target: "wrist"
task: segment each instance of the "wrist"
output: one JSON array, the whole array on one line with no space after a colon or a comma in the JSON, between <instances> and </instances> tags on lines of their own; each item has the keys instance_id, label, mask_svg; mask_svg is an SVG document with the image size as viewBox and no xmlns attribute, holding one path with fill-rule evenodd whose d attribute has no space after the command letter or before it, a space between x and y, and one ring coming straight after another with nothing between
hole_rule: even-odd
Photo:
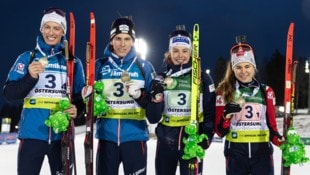
<instances>
[{"instance_id":1,"label":"wrist","mask_svg":"<svg viewBox=\"0 0 310 175\"><path fill-rule=\"evenodd\" d=\"M38 79L39 77L39 75L35 73L30 73L29 71L29 76L34 79Z\"/></svg>"},{"instance_id":2,"label":"wrist","mask_svg":"<svg viewBox=\"0 0 310 175\"><path fill-rule=\"evenodd\" d=\"M129 92L130 96L134 99L139 99L140 98L142 94L140 89L138 90L137 90Z\"/></svg>"},{"instance_id":3,"label":"wrist","mask_svg":"<svg viewBox=\"0 0 310 175\"><path fill-rule=\"evenodd\" d=\"M223 114L222 116L225 122L229 122L231 119L231 114L226 114L228 115Z\"/></svg>"},{"instance_id":4,"label":"wrist","mask_svg":"<svg viewBox=\"0 0 310 175\"><path fill-rule=\"evenodd\" d=\"M159 103L163 101L163 93L156 93L158 94L154 95L154 97L152 97L151 101L155 103Z\"/></svg>"}]
</instances>

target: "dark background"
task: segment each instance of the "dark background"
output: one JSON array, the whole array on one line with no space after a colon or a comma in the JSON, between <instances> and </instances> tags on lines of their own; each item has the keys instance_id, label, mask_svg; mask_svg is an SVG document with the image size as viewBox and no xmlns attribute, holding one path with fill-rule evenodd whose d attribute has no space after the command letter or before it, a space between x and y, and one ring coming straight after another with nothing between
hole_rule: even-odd
<instances>
[{"instance_id":1,"label":"dark background","mask_svg":"<svg viewBox=\"0 0 310 175\"><path fill-rule=\"evenodd\" d=\"M285 55L287 31L290 22L295 22L294 54L294 58L303 57L303 61L310 56L310 0L273 0L269 1L237 0L232 1L228 0L147 0L115 0L111 1L101 0L28 0L24 1L12 0L2 0L0 4L2 8L0 12L2 23L0 28L1 38L1 49L0 82L3 84L11 67L18 55L25 51L34 49L35 43L44 9L54 6L64 9L68 15L70 11L74 13L76 22L76 55L84 61L85 57L86 44L89 36L89 11L95 12L97 31L97 57L101 57L108 41L111 24L120 14L124 16L132 15L134 19L137 37L146 40L148 47L147 59L151 61L158 71L162 70L163 55L168 47L168 36L178 24L185 24L188 30L192 31L192 26L197 22L200 26L200 55L202 59L202 69L211 69L211 75L218 77L214 73L217 59L222 58L225 62L229 57L229 50L234 43L236 35L247 35L247 39L254 49L258 68L264 70L267 64L278 51L281 56ZM7 110L11 106L17 106L17 102L7 105L0 94L0 113L2 117L15 115L16 110ZM275 64L274 70L283 71Z\"/></svg>"}]
</instances>

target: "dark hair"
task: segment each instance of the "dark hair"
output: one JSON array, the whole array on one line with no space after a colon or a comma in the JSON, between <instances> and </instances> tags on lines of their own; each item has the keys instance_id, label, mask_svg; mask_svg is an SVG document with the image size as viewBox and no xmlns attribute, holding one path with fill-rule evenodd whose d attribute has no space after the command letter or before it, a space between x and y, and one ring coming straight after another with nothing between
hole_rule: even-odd
<instances>
[{"instance_id":1,"label":"dark hair","mask_svg":"<svg viewBox=\"0 0 310 175\"><path fill-rule=\"evenodd\" d=\"M121 17L117 19L112 23L111 27L110 40L112 40L114 36L120 33L126 33L130 35L133 39L134 41L135 39L134 23L131 16L124 16L126 17ZM129 27L127 28L122 29L118 27L122 25L125 25Z\"/></svg>"},{"instance_id":2,"label":"dark hair","mask_svg":"<svg viewBox=\"0 0 310 175\"><path fill-rule=\"evenodd\" d=\"M48 14L54 12L63 17L67 16L66 15L66 14L62 9L54 7L50 7L46 9L45 9L43 13L45 14L43 15Z\"/></svg>"},{"instance_id":3,"label":"dark hair","mask_svg":"<svg viewBox=\"0 0 310 175\"><path fill-rule=\"evenodd\" d=\"M185 25L177 25L176 28L176 30L169 34L169 39L172 37L179 35L186 36L190 38L191 38L191 33L187 32L186 29Z\"/></svg>"}]
</instances>

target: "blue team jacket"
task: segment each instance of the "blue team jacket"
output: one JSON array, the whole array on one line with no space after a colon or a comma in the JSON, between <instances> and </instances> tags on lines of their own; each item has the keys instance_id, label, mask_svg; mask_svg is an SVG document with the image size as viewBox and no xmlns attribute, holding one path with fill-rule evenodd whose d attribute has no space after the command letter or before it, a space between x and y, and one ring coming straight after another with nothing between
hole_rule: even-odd
<instances>
[{"instance_id":1,"label":"blue team jacket","mask_svg":"<svg viewBox=\"0 0 310 175\"><path fill-rule=\"evenodd\" d=\"M111 109L106 113L109 113L97 118L96 127L96 138L103 140L110 141L118 144L130 141L144 141L148 140L148 132L144 107L138 104L140 99L135 100L129 96L125 89L126 85L120 79L123 71L127 71L130 75L132 81L137 82L143 90L144 94L149 94L151 87L151 82L155 73L154 69L151 63L138 57L134 48L123 58L119 58L109 50L110 46L108 43L104 53L104 58L96 60L96 81L102 81L104 84L104 88L103 92L106 97L106 100ZM132 115L130 119L124 115L123 111L140 111L140 117Z\"/></svg>"},{"instance_id":2,"label":"blue team jacket","mask_svg":"<svg viewBox=\"0 0 310 175\"><path fill-rule=\"evenodd\" d=\"M54 133L51 128L47 127L44 122L50 115L51 111L57 109L57 103L61 98L66 96L66 84L67 78L66 60L63 54L64 44L64 37L62 38L62 42L56 46L52 47L44 42L42 35L37 36L37 44L34 51L27 51L23 53L19 56L8 74L8 78L4 86L4 96L7 100L12 101L20 99L24 99L23 109L21 114L21 118L19 124L19 130L18 137L21 139L36 139L46 141L60 140L61 134ZM73 89L73 94L79 94L81 90L85 85L85 80L83 67L81 61L77 58L75 58L75 68ZM43 57L48 57L48 64L45 68L45 72L39 75L39 79L35 79L30 76L28 72L28 66L31 61L37 61ZM35 54L32 56L32 52Z\"/></svg>"}]
</instances>

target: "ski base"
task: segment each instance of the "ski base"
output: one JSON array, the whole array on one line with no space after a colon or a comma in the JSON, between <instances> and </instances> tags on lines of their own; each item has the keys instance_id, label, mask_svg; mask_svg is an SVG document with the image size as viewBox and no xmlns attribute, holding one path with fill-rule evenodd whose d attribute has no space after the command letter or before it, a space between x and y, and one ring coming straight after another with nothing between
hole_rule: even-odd
<instances>
[{"instance_id":1,"label":"ski base","mask_svg":"<svg viewBox=\"0 0 310 175\"><path fill-rule=\"evenodd\" d=\"M63 174L66 175L71 175L74 171L74 175L78 174L77 173L76 168L75 148L74 137L75 133L74 128L74 124L72 120L71 119L70 124L68 130L64 134L62 138L61 145L62 160L63 168Z\"/></svg>"},{"instance_id":2,"label":"ski base","mask_svg":"<svg viewBox=\"0 0 310 175\"><path fill-rule=\"evenodd\" d=\"M193 158L189 160L189 165L188 163L189 169L189 173L187 174L192 175L198 175L198 166L199 168L198 164L198 160L195 158Z\"/></svg>"}]
</instances>

